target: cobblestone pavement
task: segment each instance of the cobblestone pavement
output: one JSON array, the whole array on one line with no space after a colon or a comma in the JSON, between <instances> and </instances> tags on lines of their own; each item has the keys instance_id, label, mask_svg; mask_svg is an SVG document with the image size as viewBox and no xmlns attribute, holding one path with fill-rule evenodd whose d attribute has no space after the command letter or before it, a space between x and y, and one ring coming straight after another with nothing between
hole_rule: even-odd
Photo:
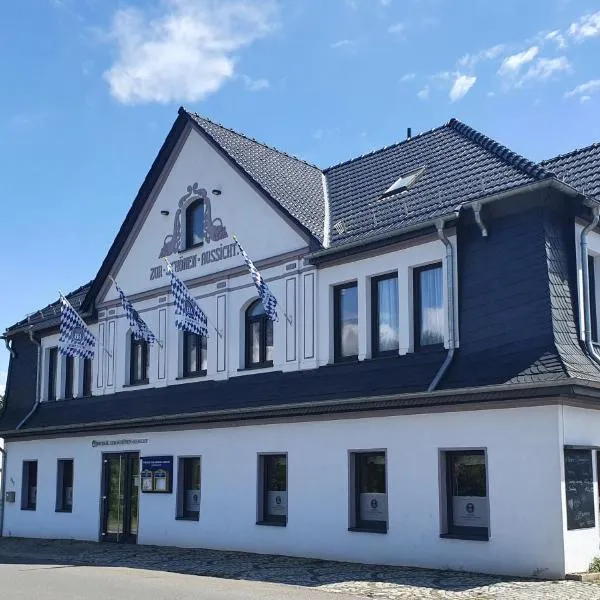
<instances>
[{"instance_id":1,"label":"cobblestone pavement","mask_svg":"<svg viewBox=\"0 0 600 600\"><path fill-rule=\"evenodd\" d=\"M471 573L439 571L402 567L376 566L236 552L149 546L102 544L89 542L4 538L0 540L0 561L14 561L100 566L114 566L234 579L290 584L355 595L361 598L423 600L437 599L460 600L490 600L494 599L519 600L600 600L600 584L565 581L541 581L505 578Z\"/></svg>"}]
</instances>

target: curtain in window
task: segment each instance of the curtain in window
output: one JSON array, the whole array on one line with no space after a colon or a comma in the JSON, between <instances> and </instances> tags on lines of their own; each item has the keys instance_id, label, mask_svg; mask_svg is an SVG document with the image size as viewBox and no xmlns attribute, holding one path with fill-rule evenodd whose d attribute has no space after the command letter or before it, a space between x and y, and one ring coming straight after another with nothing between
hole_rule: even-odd
<instances>
[{"instance_id":1,"label":"curtain in window","mask_svg":"<svg viewBox=\"0 0 600 600\"><path fill-rule=\"evenodd\" d=\"M420 344L425 345L438 344L443 343L444 337L443 333L444 321L443 305L442 270L441 266L436 268L424 270L420 272L421 329L420 336Z\"/></svg>"},{"instance_id":2,"label":"curtain in window","mask_svg":"<svg viewBox=\"0 0 600 600\"><path fill-rule=\"evenodd\" d=\"M379 352L393 351L399 349L399 311L398 282L397 277L384 279L379 281L377 290L378 298L378 334L379 338L378 348Z\"/></svg>"}]
</instances>

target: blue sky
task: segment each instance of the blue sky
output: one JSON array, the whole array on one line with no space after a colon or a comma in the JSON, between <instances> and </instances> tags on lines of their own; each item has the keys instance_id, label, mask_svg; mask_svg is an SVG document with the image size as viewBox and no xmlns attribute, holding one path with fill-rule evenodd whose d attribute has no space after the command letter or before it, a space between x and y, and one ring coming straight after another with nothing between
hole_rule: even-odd
<instances>
[{"instance_id":1,"label":"blue sky","mask_svg":"<svg viewBox=\"0 0 600 600\"><path fill-rule=\"evenodd\" d=\"M94 276L181 105L324 167L403 139L409 125L414 134L437 126L455 116L536 161L600 140L600 5L592 0L341 0L21 0L5 4L0 21L0 140L3 278L5 285L0 298L0 330L57 298L58 292L74 289ZM6 373L9 355L0 349L0 390Z\"/></svg>"}]
</instances>

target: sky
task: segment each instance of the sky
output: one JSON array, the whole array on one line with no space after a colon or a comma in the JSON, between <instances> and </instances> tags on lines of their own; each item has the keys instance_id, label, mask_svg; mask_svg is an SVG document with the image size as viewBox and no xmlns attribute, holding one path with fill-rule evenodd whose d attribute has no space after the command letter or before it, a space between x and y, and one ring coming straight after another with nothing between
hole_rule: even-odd
<instances>
[{"instance_id":1,"label":"sky","mask_svg":"<svg viewBox=\"0 0 600 600\"><path fill-rule=\"evenodd\" d=\"M454 116L535 161L600 141L600 0L240 0L21 0L4 3L0 20L0 204L2 280L0 299L0 331L94 277L181 105L324 168L405 138L407 126L415 134L439 126ZM9 354L0 348L0 393L6 377Z\"/></svg>"}]
</instances>

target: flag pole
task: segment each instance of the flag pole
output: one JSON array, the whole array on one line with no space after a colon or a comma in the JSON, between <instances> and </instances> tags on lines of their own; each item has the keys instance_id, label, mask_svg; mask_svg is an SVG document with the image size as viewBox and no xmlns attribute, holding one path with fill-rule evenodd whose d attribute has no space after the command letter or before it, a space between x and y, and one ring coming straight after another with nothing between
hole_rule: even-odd
<instances>
[{"instance_id":1,"label":"flag pole","mask_svg":"<svg viewBox=\"0 0 600 600\"><path fill-rule=\"evenodd\" d=\"M206 313L204 313L206 317L207 321L215 331L220 338L222 338L223 337L222 332L217 329L217 328L211 320ZM162 257L165 262L167 266L167 273L171 273L173 269L172 266L167 257Z\"/></svg>"}]
</instances>

